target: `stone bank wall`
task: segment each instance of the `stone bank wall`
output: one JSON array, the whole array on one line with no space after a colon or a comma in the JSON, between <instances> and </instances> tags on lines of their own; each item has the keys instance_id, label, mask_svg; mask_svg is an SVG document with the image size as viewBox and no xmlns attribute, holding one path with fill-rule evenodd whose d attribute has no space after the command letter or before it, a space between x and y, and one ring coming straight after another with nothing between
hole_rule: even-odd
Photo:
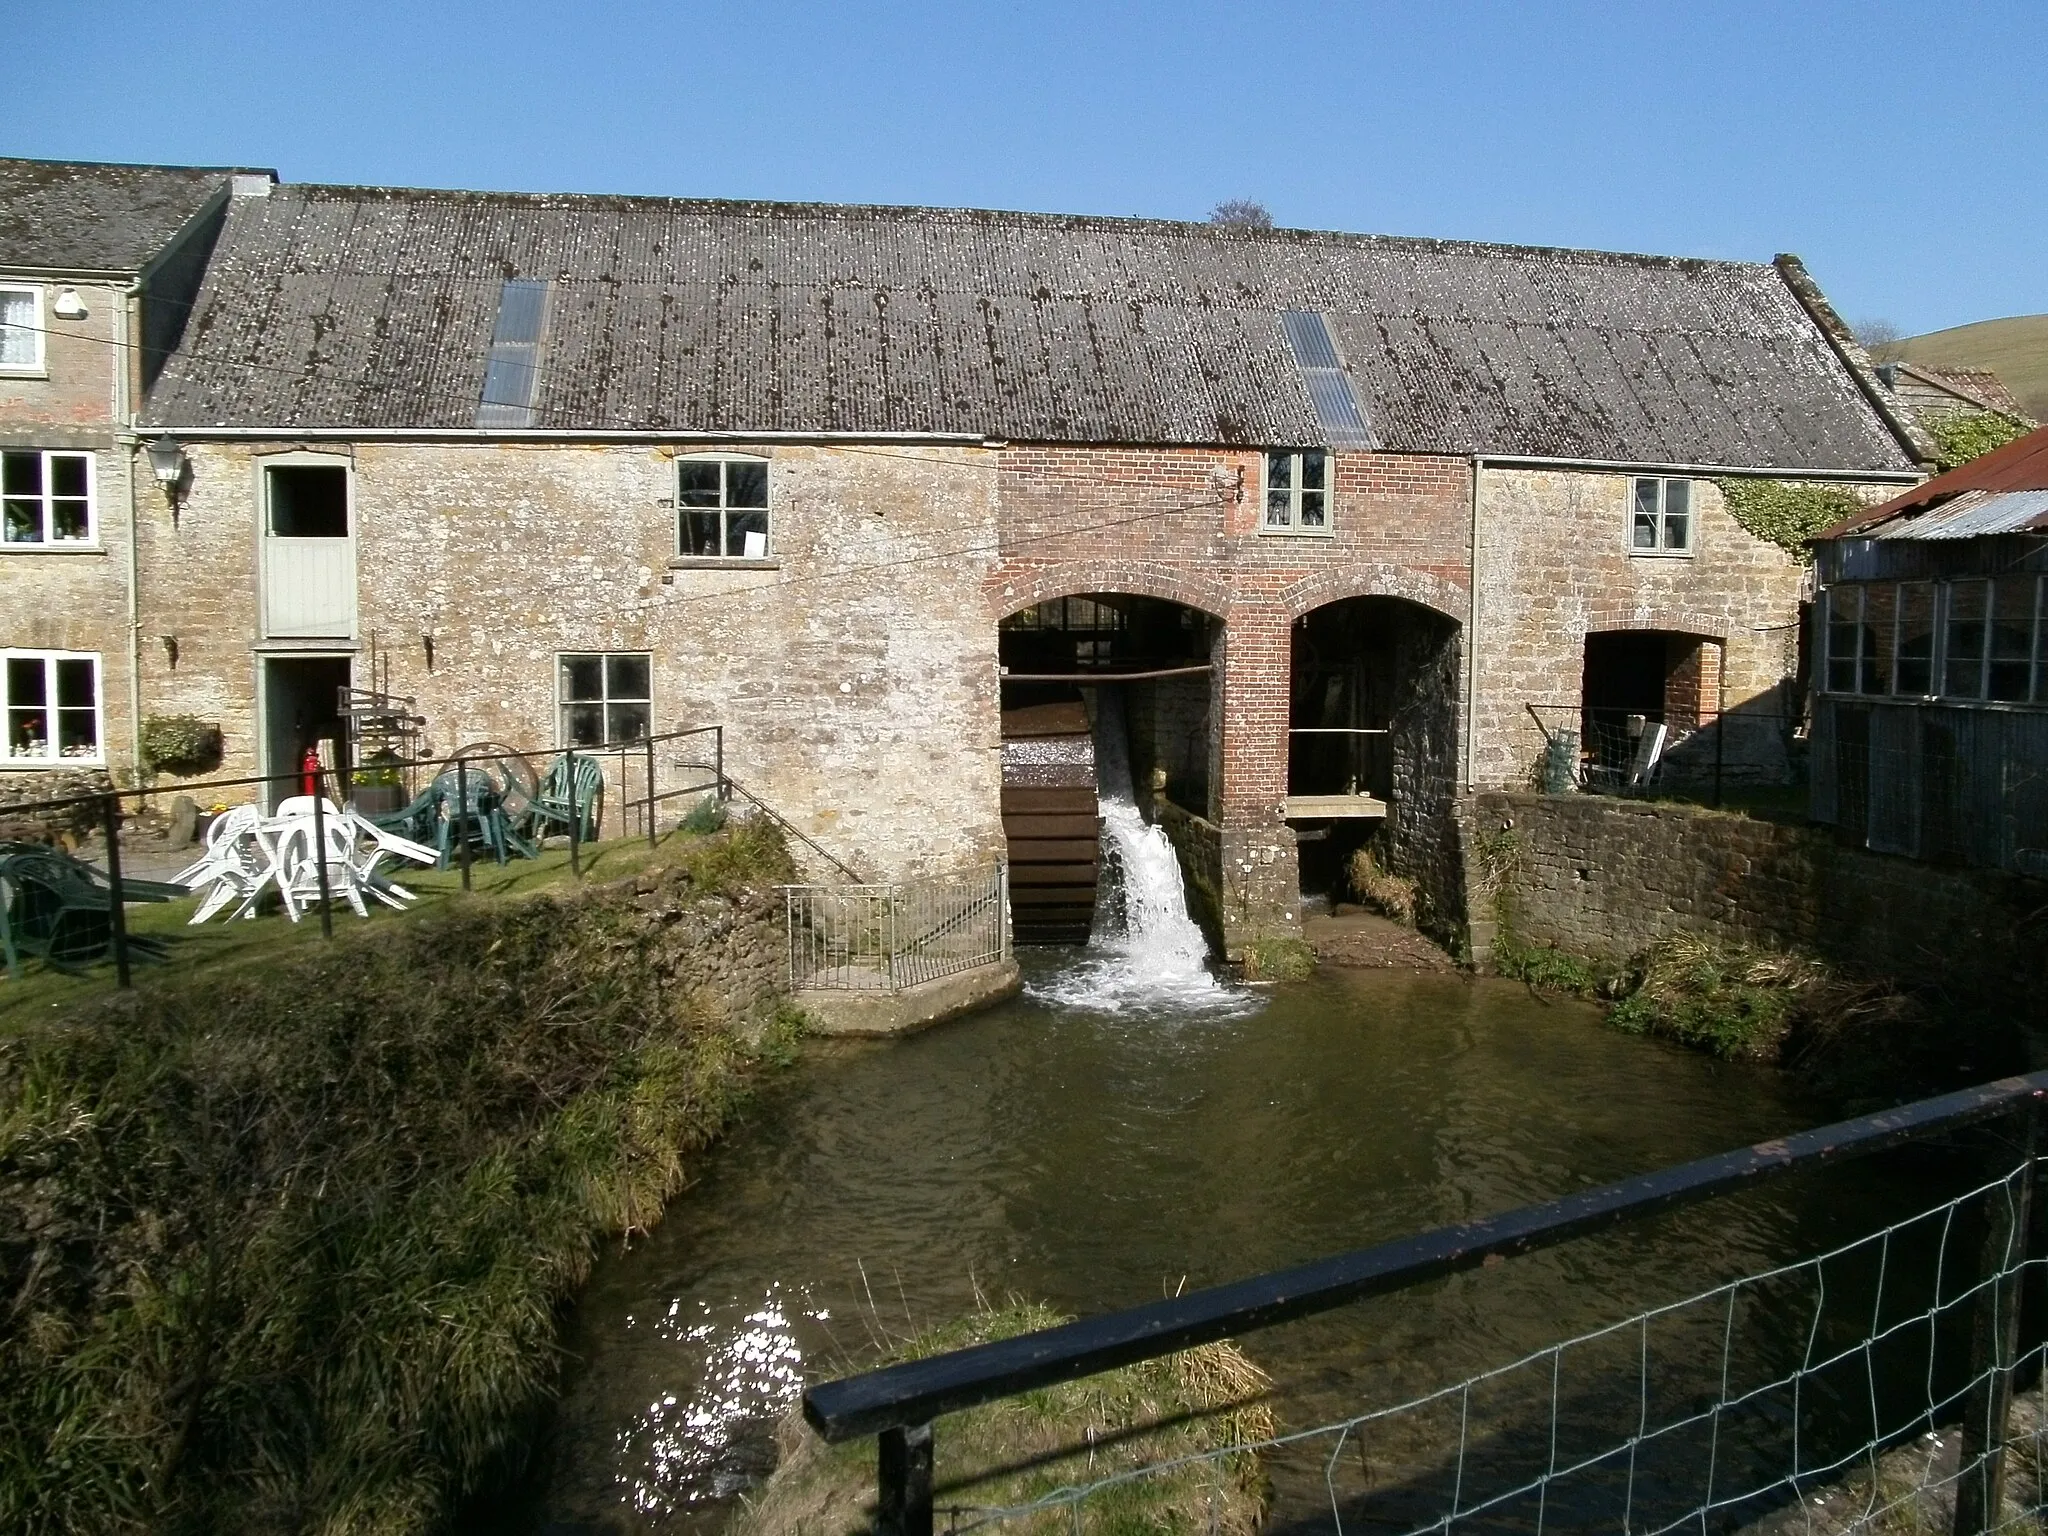
<instances>
[{"instance_id":1,"label":"stone bank wall","mask_svg":"<svg viewBox=\"0 0 2048 1536\"><path fill-rule=\"evenodd\" d=\"M1479 839L1510 831L1514 839L1508 915L1519 940L1619 960L1675 932L1695 933L1721 942L1804 949L1852 969L1942 986L1958 996L2019 1001L2036 1014L2043 981L2042 928L2048 921L2048 884L1990 871L1943 868L1837 845L1824 829L1770 823L1694 807L1582 796L1482 793L1459 801L1458 822L1466 869L1474 873L1475 952L1483 929Z\"/></svg>"}]
</instances>

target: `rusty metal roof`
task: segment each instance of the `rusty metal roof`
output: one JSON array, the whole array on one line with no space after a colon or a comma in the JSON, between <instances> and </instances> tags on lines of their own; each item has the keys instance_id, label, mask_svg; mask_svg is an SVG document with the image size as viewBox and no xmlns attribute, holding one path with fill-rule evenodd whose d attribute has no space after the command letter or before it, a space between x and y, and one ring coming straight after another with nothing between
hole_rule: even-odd
<instances>
[{"instance_id":1,"label":"rusty metal roof","mask_svg":"<svg viewBox=\"0 0 2048 1536\"><path fill-rule=\"evenodd\" d=\"M1911 462L1785 280L1772 266L1412 239L974 211L284 186L268 199L236 200L184 339L148 402L151 425L430 429L475 423L501 287L507 278L546 279L552 287L532 419L540 429L973 433L1014 440L1315 446L1327 437L1281 324L1288 310L1324 315L1377 443L1385 449L1796 469L1899 470Z\"/></svg>"},{"instance_id":2,"label":"rusty metal roof","mask_svg":"<svg viewBox=\"0 0 2048 1536\"><path fill-rule=\"evenodd\" d=\"M1942 526L1931 520L1960 504L1962 513L1990 504L1993 493L2048 491L2048 427L2043 427L1917 486L1899 496L1826 529L1818 538L1915 536L1886 526L1881 534L1873 530L1907 519ZM2017 527L1997 529L1972 527L1971 533L2019 531ZM1926 537L1963 537L1967 534L1931 533ZM2047 526L2024 522L2020 527Z\"/></svg>"},{"instance_id":3,"label":"rusty metal roof","mask_svg":"<svg viewBox=\"0 0 2048 1536\"><path fill-rule=\"evenodd\" d=\"M140 272L211 200L223 192L233 169L64 162L0 158L0 265L63 272Z\"/></svg>"},{"instance_id":4,"label":"rusty metal roof","mask_svg":"<svg viewBox=\"0 0 2048 1536\"><path fill-rule=\"evenodd\" d=\"M2000 492L1973 489L1919 515L1894 519L1867 532L1866 536L1882 539L1946 540L2048 529L2048 490Z\"/></svg>"}]
</instances>

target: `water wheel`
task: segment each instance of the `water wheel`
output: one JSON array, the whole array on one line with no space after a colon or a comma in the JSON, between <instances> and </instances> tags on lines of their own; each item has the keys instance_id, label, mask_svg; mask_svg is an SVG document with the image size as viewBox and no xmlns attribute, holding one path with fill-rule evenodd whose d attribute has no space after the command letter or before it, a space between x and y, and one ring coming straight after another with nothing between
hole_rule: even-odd
<instances>
[{"instance_id":1,"label":"water wheel","mask_svg":"<svg viewBox=\"0 0 2048 1536\"><path fill-rule=\"evenodd\" d=\"M1003 765L1001 808L1008 851L1014 941L1027 944L1086 944L1095 910L1101 826L1093 738L1084 706L1073 702L1038 705L1002 713Z\"/></svg>"}]
</instances>

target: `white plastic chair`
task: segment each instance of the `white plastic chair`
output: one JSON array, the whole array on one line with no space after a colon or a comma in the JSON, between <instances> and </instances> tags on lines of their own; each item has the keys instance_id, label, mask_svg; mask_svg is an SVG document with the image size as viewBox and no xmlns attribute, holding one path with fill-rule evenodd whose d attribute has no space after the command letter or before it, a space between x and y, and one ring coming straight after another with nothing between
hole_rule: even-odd
<instances>
[{"instance_id":1,"label":"white plastic chair","mask_svg":"<svg viewBox=\"0 0 2048 1536\"><path fill-rule=\"evenodd\" d=\"M378 871L377 866L386 856L402 858L424 865L437 864L439 856L436 850L381 828L352 810L346 813L355 833L353 864L355 875L363 890L391 907L402 908L403 903L416 900L416 894Z\"/></svg>"},{"instance_id":2,"label":"white plastic chair","mask_svg":"<svg viewBox=\"0 0 2048 1536\"><path fill-rule=\"evenodd\" d=\"M344 899L360 918L369 916L355 860L356 832L350 818L330 801L321 805L325 848L321 848L312 811L313 797L292 797L280 803L280 814L265 825L276 837L280 869L279 886L288 917L296 923L304 911L320 899L323 868L328 897Z\"/></svg>"},{"instance_id":3,"label":"white plastic chair","mask_svg":"<svg viewBox=\"0 0 2048 1536\"><path fill-rule=\"evenodd\" d=\"M266 831L260 811L246 804L232 809L212 821L206 835L207 853L173 878L175 882L194 889L212 884L188 924L202 924L238 897L241 902L229 919L252 917L264 888L281 877L276 839Z\"/></svg>"}]
</instances>

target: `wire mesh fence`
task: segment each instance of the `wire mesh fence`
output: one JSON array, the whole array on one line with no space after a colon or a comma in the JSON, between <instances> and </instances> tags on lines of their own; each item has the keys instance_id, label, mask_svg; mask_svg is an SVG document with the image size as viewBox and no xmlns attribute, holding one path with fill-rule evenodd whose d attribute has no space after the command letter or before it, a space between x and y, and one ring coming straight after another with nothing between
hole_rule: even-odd
<instances>
[{"instance_id":1,"label":"wire mesh fence","mask_svg":"<svg viewBox=\"0 0 2048 1536\"><path fill-rule=\"evenodd\" d=\"M1842 1247L1639 1313L1422 1396L1295 1431L1059 1487L1023 1504L946 1507L946 1529L1093 1529L1093 1509L1133 1482L1254 1456L1308 1465L1324 1487L1325 1521L1290 1520L1289 1529L1423 1533L1615 1530L1637 1536L1743 1530L1775 1516L1771 1530L1915 1532L1950 1529L1958 1497L2003 1462L2005 1495L1982 1529L2039 1529L2044 1433L2038 1400L2020 1403L2007 1432L1992 1424L1998 1379L2040 1371L2045 1347L2006 1348L1972 1370L1972 1325L1985 1310L2001 1336L2015 1320L2019 1285L2045 1262L2024 1255L2026 1163L1998 1179ZM1980 1211L1993 1205L1989 1245Z\"/></svg>"},{"instance_id":2,"label":"wire mesh fence","mask_svg":"<svg viewBox=\"0 0 2048 1536\"><path fill-rule=\"evenodd\" d=\"M1587 792L1636 797L1676 793L1719 798L1724 791L1749 786L1785 783L1799 774L1805 752L1806 716L1758 703L1703 717L1683 713L1531 703L1525 707L1539 729L1541 745L1530 778L1545 793Z\"/></svg>"},{"instance_id":3,"label":"wire mesh fence","mask_svg":"<svg viewBox=\"0 0 2048 1536\"><path fill-rule=\"evenodd\" d=\"M999 961L1008 954L1007 866L998 863L962 872L888 884L784 886L791 990L894 991Z\"/></svg>"},{"instance_id":4,"label":"wire mesh fence","mask_svg":"<svg viewBox=\"0 0 2048 1536\"><path fill-rule=\"evenodd\" d=\"M2044 1435L2038 1398L2013 1411L2013 1387L2047 1365L2039 1322L2021 1334L2023 1291L2040 1300L2043 1259L2029 1255L2046 1072L1982 1085L1506 1212L1101 1316L811 1387L804 1416L829 1442L878 1435L878 1527L892 1536L988 1528L1051 1532L1119 1529L1150 1478L1211 1487L1262 1479L1288 1491L1267 1526L1297 1532L1518 1532L1613 1530L1632 1536L1727 1533L2039 1529ZM1970 1128L1972 1156L1996 1175L1845 1243L1659 1304L1423 1393L1359 1406L1307 1426L1216 1435L1198 1450L1127 1454L1165 1424L1133 1424L1031 1466L1058 1469L1016 1481L1017 1466L935 1480L936 1419L1333 1309L1501 1262L1629 1221L1720 1198L1770 1178ZM1098 1469L1094 1449L1112 1439L1127 1453Z\"/></svg>"}]
</instances>

